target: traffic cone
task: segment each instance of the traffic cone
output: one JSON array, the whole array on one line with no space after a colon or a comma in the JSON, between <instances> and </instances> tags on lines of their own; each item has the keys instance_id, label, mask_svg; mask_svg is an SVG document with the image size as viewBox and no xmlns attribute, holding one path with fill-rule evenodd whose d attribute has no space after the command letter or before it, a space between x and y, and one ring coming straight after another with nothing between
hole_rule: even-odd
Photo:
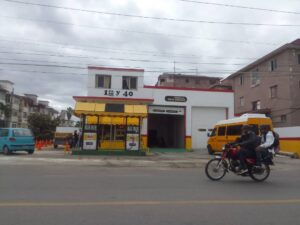
<instances>
[{"instance_id":1,"label":"traffic cone","mask_svg":"<svg viewBox=\"0 0 300 225\"><path fill-rule=\"evenodd\" d=\"M41 142L38 142L37 146L37 150L40 151L42 150L42 146Z\"/></svg>"},{"instance_id":2,"label":"traffic cone","mask_svg":"<svg viewBox=\"0 0 300 225\"><path fill-rule=\"evenodd\" d=\"M66 140L65 146L65 150L64 148L66 154L67 153L70 151L70 146L68 142Z\"/></svg>"}]
</instances>

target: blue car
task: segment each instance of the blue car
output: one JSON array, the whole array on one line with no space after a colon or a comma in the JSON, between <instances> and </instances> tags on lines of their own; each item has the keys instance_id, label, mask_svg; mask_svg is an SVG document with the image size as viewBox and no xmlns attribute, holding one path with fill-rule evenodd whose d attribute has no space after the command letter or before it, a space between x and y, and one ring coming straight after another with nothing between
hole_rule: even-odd
<instances>
[{"instance_id":1,"label":"blue car","mask_svg":"<svg viewBox=\"0 0 300 225\"><path fill-rule=\"evenodd\" d=\"M0 128L0 152L2 152L7 155L8 155L12 152L21 151L26 151L30 154L34 154L35 145L34 138L32 133L30 129L20 128Z\"/></svg>"}]
</instances>

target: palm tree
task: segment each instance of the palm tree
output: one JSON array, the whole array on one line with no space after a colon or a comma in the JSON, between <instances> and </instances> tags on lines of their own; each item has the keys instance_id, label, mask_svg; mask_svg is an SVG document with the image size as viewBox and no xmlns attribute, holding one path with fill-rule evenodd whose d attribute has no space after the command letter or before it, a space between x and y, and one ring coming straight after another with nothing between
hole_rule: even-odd
<instances>
[{"instance_id":1,"label":"palm tree","mask_svg":"<svg viewBox=\"0 0 300 225\"><path fill-rule=\"evenodd\" d=\"M69 122L73 114L73 109L70 107L68 107L67 110L67 118Z\"/></svg>"}]
</instances>

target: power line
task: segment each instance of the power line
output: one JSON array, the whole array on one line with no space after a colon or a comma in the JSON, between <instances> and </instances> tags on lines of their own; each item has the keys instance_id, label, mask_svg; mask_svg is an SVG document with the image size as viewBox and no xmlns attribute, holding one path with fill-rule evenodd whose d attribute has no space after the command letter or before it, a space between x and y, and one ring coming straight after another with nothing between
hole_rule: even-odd
<instances>
[{"instance_id":1,"label":"power line","mask_svg":"<svg viewBox=\"0 0 300 225\"><path fill-rule=\"evenodd\" d=\"M0 62L1 65L20 66L27 66L46 67L57 68L74 69L87 70L87 67L73 66L60 65L46 64L27 63L19 63L11 62L13 63L5 62ZM271 78L278 77L295 76L293 75L299 76L300 74L299 72L294 72L291 74L287 75L281 73L284 73L284 71L280 72L272 72L273 76L271 76L268 74L262 74L259 76ZM156 72L157 73L165 73L163 72L174 73L169 71L155 70L145 70L144 72L152 73ZM187 71L180 71L180 73L185 74L183 73L190 74L195 74L195 72ZM249 74L245 76L251 76L251 73L253 72L244 72L244 74ZM211 73L213 73L213 71L208 71ZM137 67L135 67L138 69L141 69ZM267 71L265 72L269 72L271 71Z\"/></svg>"},{"instance_id":2,"label":"power line","mask_svg":"<svg viewBox=\"0 0 300 225\"><path fill-rule=\"evenodd\" d=\"M21 55L25 54L41 56L47 56L60 57L77 58L84 59L82 58L93 59L100 59L96 56L80 55L73 56L75 55L57 54L52 53L54 52L41 51L35 50L19 49L18 47L18 50L26 51L28 52L24 52L18 51L19 52L13 51L15 52L9 51L0 51L0 54L12 54ZM209 56L205 56L205 58L219 59L236 60L253 60L256 58L237 58L219 57ZM0 49L7 49L11 50L11 48L4 47L0 47ZM192 58L197 60L197 56L193 57L187 57L189 56L183 58ZM44 53L46 54L41 54ZM168 56L171 57L173 56ZM156 56L158 56L157 54Z\"/></svg>"},{"instance_id":3,"label":"power line","mask_svg":"<svg viewBox=\"0 0 300 225\"><path fill-rule=\"evenodd\" d=\"M97 57L97 59L105 60L120 61L130 61L134 62L153 63L165 63L172 64L175 62L171 61L164 61L145 59L136 59L122 58L106 57L108 58L102 57ZM240 64L236 63L234 64L224 63L206 62L192 62L176 61L176 63L181 64L201 65L235 65L233 66L237 65L239 66L244 65L246 64ZM2 58L2 60L22 60L20 59L16 59ZM63 62L57 62L46 61L49 63L65 63ZM24 61L28 61L29 60L21 59ZM46 62L44 61L39 61L42 62ZM37 62L40 62L38 61L34 60Z\"/></svg>"},{"instance_id":4,"label":"power line","mask_svg":"<svg viewBox=\"0 0 300 225\"><path fill-rule=\"evenodd\" d=\"M132 33L141 35L160 36L175 37L173 38L188 39L200 40L213 41L225 42L234 43L247 44L268 45L279 45L275 43L265 42L258 42L252 41L236 40L224 39L212 38L200 37L196 36L180 35L164 33L155 32L147 32L131 30L121 29L102 27L89 25L85 25L69 23L59 21L47 20L36 19L20 17L15 17L0 15L0 17L6 18L7 19L18 20L22 20L33 21L41 23L56 24L66 26L74 26L92 29L97 29L122 32L128 33Z\"/></svg>"},{"instance_id":5,"label":"power line","mask_svg":"<svg viewBox=\"0 0 300 225\"><path fill-rule=\"evenodd\" d=\"M60 48L64 49L67 48L71 49L91 52L95 52L100 53L97 51L93 49L100 49L103 51L111 52L115 53L139 55L149 55L157 57L162 57L183 58L198 58L202 56L192 54L188 55L180 54L162 53L158 53L154 51L139 50L123 49L116 49L108 48L97 46L76 45L80 47L75 47L72 45L65 44L61 43L49 42L34 41L34 40L27 41L23 41L11 40L14 38L12 38L8 40L4 39L0 39L0 41L11 42L15 42L25 44L38 45L36 46L45 45L55 45L55 48ZM217 57L213 56L205 55L205 57L217 59L230 59L249 60L253 60L256 58L233 57L235 58L221 57Z\"/></svg>"},{"instance_id":6,"label":"power line","mask_svg":"<svg viewBox=\"0 0 300 225\"><path fill-rule=\"evenodd\" d=\"M292 11L288 11L272 9L262 8L254 7L239 5L225 4L212 2L208 2L192 0L178 0L176 1L187 2L199 4L210 5L212 5L226 7L234 8L245 9L253 10L264 11L278 13L292 14L299 15L300 13L300 12Z\"/></svg>"},{"instance_id":7,"label":"power line","mask_svg":"<svg viewBox=\"0 0 300 225\"><path fill-rule=\"evenodd\" d=\"M280 27L300 27L300 25L298 24L274 24L252 23L233 22L211 21L201 20L183 19L160 17L149 16L135 15L131 14L119 13L100 11L84 9L61 6L45 4L38 3L28 2L13 0L1 0L7 2L25 5L30 5L44 7L50 8L67 10L83 12L90 13L102 14L104 15L117 16L130 18L147 19L162 21L176 22L197 23L215 24L230 25L254 26L261 26Z\"/></svg>"},{"instance_id":8,"label":"power line","mask_svg":"<svg viewBox=\"0 0 300 225\"><path fill-rule=\"evenodd\" d=\"M98 52L96 53L100 52L95 50L96 49L100 49L103 51L107 51L115 53L122 53L140 55L148 55L165 57L169 57L169 55L165 54L157 54L157 52L153 51L140 50L122 49L114 49L100 46L96 46L80 45L76 44L72 45L63 43L47 42L36 41L32 40L28 41L20 41L9 39L10 40L4 39L0 39L0 41L10 42L14 42L39 46L51 45L47 47L53 47L54 44L55 48L79 50L83 51L94 52ZM182 57L186 58L190 57L199 57L192 54L190 56L179 54L174 54L170 57ZM74 45L78 46L80 47L74 47Z\"/></svg>"},{"instance_id":9,"label":"power line","mask_svg":"<svg viewBox=\"0 0 300 225\"><path fill-rule=\"evenodd\" d=\"M74 63L62 62L52 61L46 60L48 61L42 60L25 59L6 58L0 58L2 60L16 61L27 62L45 63L51 63L55 64L60 63L71 65L75 65L75 61ZM163 70L168 70L167 68L153 67L144 67L144 69L146 68L150 69ZM85 70L88 65L88 63L82 63L80 64L76 63L76 65L81 65L85 66ZM111 65L103 65L101 66L107 67L111 67ZM182 68L178 68L179 70L183 70ZM137 68L134 69L142 69L137 67ZM127 68L131 68L133 67L129 67ZM193 70L195 69L191 69L189 70Z\"/></svg>"}]
</instances>

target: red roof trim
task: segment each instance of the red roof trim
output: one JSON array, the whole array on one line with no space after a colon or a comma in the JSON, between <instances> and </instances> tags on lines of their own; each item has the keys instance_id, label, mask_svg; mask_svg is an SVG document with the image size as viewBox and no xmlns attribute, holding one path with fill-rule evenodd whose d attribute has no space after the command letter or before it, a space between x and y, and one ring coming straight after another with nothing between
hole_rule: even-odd
<instances>
[{"instance_id":1,"label":"red roof trim","mask_svg":"<svg viewBox=\"0 0 300 225\"><path fill-rule=\"evenodd\" d=\"M116 71L120 71L135 72L144 72L144 69L136 69L122 68L118 68L104 67L88 66L88 69L101 70L105 70Z\"/></svg>"},{"instance_id":2,"label":"red roof trim","mask_svg":"<svg viewBox=\"0 0 300 225\"><path fill-rule=\"evenodd\" d=\"M134 98L118 98L104 97L88 96L73 96L73 99L76 100L103 100L120 101L139 101L148 102L152 102L155 100L153 99Z\"/></svg>"},{"instance_id":3,"label":"red roof trim","mask_svg":"<svg viewBox=\"0 0 300 225\"><path fill-rule=\"evenodd\" d=\"M244 114L242 113L238 113L234 114L235 117L239 117Z\"/></svg>"},{"instance_id":4,"label":"red roof trim","mask_svg":"<svg viewBox=\"0 0 300 225\"><path fill-rule=\"evenodd\" d=\"M144 88L155 89L159 89L174 90L191 91L195 91L212 92L221 92L232 93L235 91L231 90L224 90L212 89L196 88L185 88L173 87L157 86L144 86Z\"/></svg>"}]
</instances>

